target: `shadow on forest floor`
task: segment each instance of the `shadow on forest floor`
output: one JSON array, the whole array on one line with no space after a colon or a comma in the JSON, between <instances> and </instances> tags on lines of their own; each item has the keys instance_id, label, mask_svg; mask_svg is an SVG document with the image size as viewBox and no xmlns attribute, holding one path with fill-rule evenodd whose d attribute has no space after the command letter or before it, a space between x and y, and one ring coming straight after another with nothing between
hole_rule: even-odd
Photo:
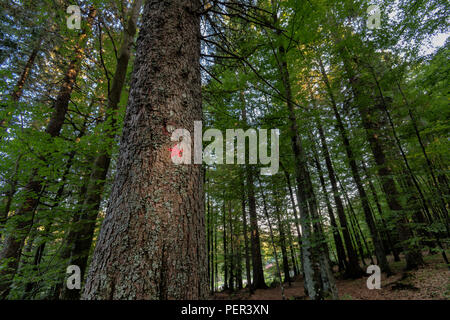
<instances>
[{"instance_id":1,"label":"shadow on forest floor","mask_svg":"<svg viewBox=\"0 0 450 320\"><path fill-rule=\"evenodd\" d=\"M345 280L337 278L336 282L340 299L347 300L450 300L450 271L443 261L440 254L429 255L424 252L424 258L426 265L418 270L404 272L405 262L401 255L401 262L394 262L391 256L388 257L391 267L395 274L389 277L383 273L381 279L381 289L377 290L369 290L366 285L367 277L369 276L358 279L347 279ZM281 291L279 286L274 288L256 290L251 296L246 289L233 292L221 292L215 293L212 299L221 300L281 300ZM284 288L286 298L290 300L300 300L307 299L304 293L303 284L303 279L300 277L289 286L287 283Z\"/></svg>"}]
</instances>

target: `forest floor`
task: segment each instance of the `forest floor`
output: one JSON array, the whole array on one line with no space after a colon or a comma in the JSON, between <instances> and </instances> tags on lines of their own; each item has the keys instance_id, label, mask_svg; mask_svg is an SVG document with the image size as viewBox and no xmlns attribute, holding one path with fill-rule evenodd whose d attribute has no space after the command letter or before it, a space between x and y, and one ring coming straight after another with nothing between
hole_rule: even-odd
<instances>
[{"instance_id":1,"label":"forest floor","mask_svg":"<svg viewBox=\"0 0 450 320\"><path fill-rule=\"evenodd\" d=\"M395 274L389 277L383 273L381 279L381 289L368 290L366 283L367 279L370 275L359 279L340 279L337 275L336 282L340 299L345 300L450 300L450 271L443 261L441 254L436 254L432 255L424 254L424 258L426 265L418 270L404 272L405 262L402 256L401 262L394 262L392 257L388 257L392 269ZM274 288L256 290L252 295L245 289L233 293L227 292L220 292L215 294L213 298L219 300L225 299L238 300L281 300L281 291L279 286ZM303 284L303 279L300 277L290 285L284 284L284 292L286 299L293 300L300 300L307 299L304 293Z\"/></svg>"}]
</instances>

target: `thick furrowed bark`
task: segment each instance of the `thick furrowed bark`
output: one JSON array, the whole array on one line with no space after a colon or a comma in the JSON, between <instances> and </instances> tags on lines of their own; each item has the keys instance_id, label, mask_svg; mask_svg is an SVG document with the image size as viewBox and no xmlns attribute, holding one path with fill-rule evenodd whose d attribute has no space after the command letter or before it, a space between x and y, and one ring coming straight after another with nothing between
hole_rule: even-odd
<instances>
[{"instance_id":1,"label":"thick furrowed bark","mask_svg":"<svg viewBox=\"0 0 450 320\"><path fill-rule=\"evenodd\" d=\"M203 192L203 171L200 165L176 165L172 162L169 149L173 147L166 129L169 122L174 124L176 128L184 128L194 133L194 121L200 121L202 116L200 69L200 25L197 10L201 6L199 1L147 1L144 7L141 32L137 44L136 60L132 77L130 97L125 118L117 171L106 216L102 226L88 275L83 295L83 299L206 299L208 292L208 283Z\"/></svg>"}]
</instances>

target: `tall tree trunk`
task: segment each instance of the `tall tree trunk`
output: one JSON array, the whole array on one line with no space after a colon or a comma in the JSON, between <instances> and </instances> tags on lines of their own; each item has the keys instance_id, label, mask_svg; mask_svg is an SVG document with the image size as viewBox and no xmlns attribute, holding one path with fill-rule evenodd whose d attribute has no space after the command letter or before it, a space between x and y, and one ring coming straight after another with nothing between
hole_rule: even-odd
<instances>
[{"instance_id":1,"label":"tall tree trunk","mask_svg":"<svg viewBox=\"0 0 450 320\"><path fill-rule=\"evenodd\" d=\"M258 225L257 221L258 221L256 210L256 201L254 191L253 169L250 165L246 165L247 185L247 189L249 205L250 224L251 240L252 264L253 274L252 289L264 289L268 287L265 283L263 269L262 264L262 260L260 244L260 239Z\"/></svg>"},{"instance_id":2,"label":"tall tree trunk","mask_svg":"<svg viewBox=\"0 0 450 320\"><path fill-rule=\"evenodd\" d=\"M333 165L331 159L328 147L322 125L319 118L317 116L316 121L321 143L323 156L325 159L328 175L332 188L333 195L343 236L346 249L347 249L347 255L349 259L345 274L346 277L353 278L357 278L363 276L364 272L360 267L358 263L358 257L354 248L352 244L348 229L347 221L344 209L336 181L336 177Z\"/></svg>"},{"instance_id":3,"label":"tall tree trunk","mask_svg":"<svg viewBox=\"0 0 450 320\"><path fill-rule=\"evenodd\" d=\"M319 56L319 65L322 76L322 79L326 87L334 114L336 119L336 126L342 138L348 161L352 174L353 179L357 187L358 192L362 205L368 227L373 241L378 262L382 271L386 272L388 274L392 273L388 264L384 248L374 221L371 211L367 194L363 186L354 155L347 135L347 131L344 125L338 110L336 101L325 70L322 61Z\"/></svg>"},{"instance_id":4,"label":"tall tree trunk","mask_svg":"<svg viewBox=\"0 0 450 320\"><path fill-rule=\"evenodd\" d=\"M311 182L311 178L307 167L306 154L302 144L294 108L285 49L282 44L278 49L278 55L279 62L278 67L283 86L287 104L288 114L290 127L291 143L294 155L297 187L297 198L299 202L300 212L300 221L303 233L302 240L302 265L305 278L305 288L310 298L316 300L323 299L324 297L321 286L321 271L318 267L319 257L323 252L315 252L312 241L313 235L311 224L311 220L314 213L312 211L316 210Z\"/></svg>"},{"instance_id":5,"label":"tall tree trunk","mask_svg":"<svg viewBox=\"0 0 450 320\"><path fill-rule=\"evenodd\" d=\"M228 286L231 291L234 291L235 287L234 288L235 272L235 264L234 245L235 241L234 237L233 228L233 220L232 213L231 202L230 200L228 205L229 215L229 235L230 233L229 240L230 245L229 266L229 284Z\"/></svg>"},{"instance_id":6,"label":"tall tree trunk","mask_svg":"<svg viewBox=\"0 0 450 320\"><path fill-rule=\"evenodd\" d=\"M18 181L17 176L19 172L19 167L20 161L23 156L22 152L16 159L13 172L11 176L11 181L9 189L6 193L6 197L4 199L5 204L0 213L0 240L1 240L3 228L8 218L9 213L11 209L12 202L13 202L15 192L16 194Z\"/></svg>"},{"instance_id":7,"label":"tall tree trunk","mask_svg":"<svg viewBox=\"0 0 450 320\"><path fill-rule=\"evenodd\" d=\"M352 266L346 262L346 255L341 237L340 236L339 230L327 192L322 167L318 158L317 151L314 144L312 144L312 148L315 159L315 162L319 176L319 178L330 218L331 225L338 258L339 271L346 271L345 275L349 277L358 277L362 274L362 270L358 271L359 266L357 262L357 255L356 258L356 264ZM322 143L323 151L326 162L330 161L327 146L324 142L324 137L322 128L319 122L319 131ZM339 194L335 192L334 188L332 188L338 210L343 209L340 200ZM344 223L341 222L342 228L342 232L348 237L347 241L349 241L348 229L344 213ZM330 179L332 186L336 184L334 176L333 168L330 169L329 164L327 163ZM353 247L350 239L350 251L354 256L355 254ZM340 213L339 217L342 221L342 216ZM355 261L349 260L353 263ZM332 174L334 178L331 178Z\"/></svg>"},{"instance_id":8,"label":"tall tree trunk","mask_svg":"<svg viewBox=\"0 0 450 320\"><path fill-rule=\"evenodd\" d=\"M242 269L242 264L241 247L240 236L241 235L237 234L236 249L236 259L235 263L236 269L236 285L238 290L240 290L243 288Z\"/></svg>"},{"instance_id":9,"label":"tall tree trunk","mask_svg":"<svg viewBox=\"0 0 450 320\"><path fill-rule=\"evenodd\" d=\"M57 191L53 201L55 205L59 204L63 195L65 187L65 183L72 167L74 156L75 158L76 151L74 150L70 152L60 183L60 186ZM48 241L46 239L40 243L35 252L33 263L34 267L33 269L37 274L38 270L38 267L40 264L43 257L46 246ZM37 286L39 282L32 280L34 281L27 282L25 286L24 298L28 297L32 297ZM48 221L44 226L43 236L48 236L51 232L54 216L50 216ZM87 122L83 123L83 127L77 137L78 138L84 137ZM52 211L55 208L51 208Z\"/></svg>"},{"instance_id":10,"label":"tall tree trunk","mask_svg":"<svg viewBox=\"0 0 450 320\"><path fill-rule=\"evenodd\" d=\"M198 12L201 3L196 0L171 0L167 1L145 1L142 24L138 38L135 64L131 82L131 89L120 147L117 171L105 219L102 225L83 293L83 299L202 299L208 296L208 283L203 195L203 171L201 165L176 165L172 162L169 150L173 144L165 130L168 122L174 123L177 128L184 128L194 133L194 122L202 119L200 64L200 22Z\"/></svg>"},{"instance_id":11,"label":"tall tree trunk","mask_svg":"<svg viewBox=\"0 0 450 320\"><path fill-rule=\"evenodd\" d=\"M214 268L215 272L214 283L214 291L218 290L217 289L218 275L219 275L218 270L218 252L217 248L218 240L218 234L217 230L218 224L218 214L216 214L215 217L215 224L216 228L214 238Z\"/></svg>"},{"instance_id":12,"label":"tall tree trunk","mask_svg":"<svg viewBox=\"0 0 450 320\"><path fill-rule=\"evenodd\" d=\"M262 260L258 225L257 221L258 221L256 210L256 202L254 188L254 171L252 165L244 165L246 180L248 202L250 222L250 231L251 237L250 237L252 265L253 277L251 291L255 289L263 289L267 288L264 278L264 274L262 264ZM240 97L242 104L242 118L244 126L247 126L247 118L243 91L241 91Z\"/></svg>"},{"instance_id":13,"label":"tall tree trunk","mask_svg":"<svg viewBox=\"0 0 450 320\"><path fill-rule=\"evenodd\" d=\"M287 250L286 241L286 237L282 219L281 220L281 215L278 200L279 199L276 199L275 212L276 217L278 226L279 236L279 243L281 248L282 256L284 279L284 282L288 282L290 286L291 284L291 278L289 272L289 266ZM275 196L278 198L278 194Z\"/></svg>"},{"instance_id":14,"label":"tall tree trunk","mask_svg":"<svg viewBox=\"0 0 450 320\"><path fill-rule=\"evenodd\" d=\"M12 93L12 97L13 101L17 102L20 98L21 97L23 92L23 88L29 76L34 65L35 60L41 48L41 46L43 38L41 35L37 40L35 45L20 76Z\"/></svg>"},{"instance_id":15,"label":"tall tree trunk","mask_svg":"<svg viewBox=\"0 0 450 320\"><path fill-rule=\"evenodd\" d=\"M446 224L447 232L450 234L449 228L450 224L450 219L447 208L445 199L445 193L446 192L442 191L447 189L444 183L440 183L438 177L437 179L435 174L434 167L429 157L422 139L420 132L418 128L417 122L413 112L411 109L407 99L399 83L396 84L399 90L408 109L408 111L415 134L421 148L422 154L423 154L427 164L427 168L432 178L435 187L439 194L439 198L442 210L446 219Z\"/></svg>"},{"instance_id":16,"label":"tall tree trunk","mask_svg":"<svg viewBox=\"0 0 450 320\"><path fill-rule=\"evenodd\" d=\"M288 217L286 216L285 219L287 223L287 226L286 230L288 238L289 247L292 263L294 271L294 276L298 276L299 274L299 270L298 268L296 256L294 248L293 240L291 232L291 224ZM285 212L286 214L287 215L287 212Z\"/></svg>"},{"instance_id":17,"label":"tall tree trunk","mask_svg":"<svg viewBox=\"0 0 450 320\"><path fill-rule=\"evenodd\" d=\"M389 230L385 220L383 216L383 214L381 206L376 190L369 173L367 168L363 161L362 163L362 167L367 178L369 184L369 188L372 194L374 201L376 205L379 216L382 223L383 225L385 235L386 233L387 244L391 250L393 254L394 258L394 261L398 262L400 259L398 250L393 241L392 238L391 232Z\"/></svg>"},{"instance_id":18,"label":"tall tree trunk","mask_svg":"<svg viewBox=\"0 0 450 320\"><path fill-rule=\"evenodd\" d=\"M245 208L245 189L244 180L243 178L241 183L242 203L242 216L243 224L244 246L245 264L246 270L247 288L248 288L251 293L252 293L252 287L251 274L250 269L251 271L250 258L249 247L248 242L249 242L248 238L247 225L247 216Z\"/></svg>"},{"instance_id":19,"label":"tall tree trunk","mask_svg":"<svg viewBox=\"0 0 450 320\"><path fill-rule=\"evenodd\" d=\"M297 206L294 199L294 192L293 192L291 183L290 179L290 175L283 164L284 163L280 161L280 165L285 175L287 186L289 192L290 200L291 200L294 217L295 227L296 227L298 244L300 249L300 260L303 261L302 254L302 245L300 228L299 223L299 219L297 213ZM300 265L300 269L299 272L301 271L304 278L304 273L302 265Z\"/></svg>"},{"instance_id":20,"label":"tall tree trunk","mask_svg":"<svg viewBox=\"0 0 450 320\"><path fill-rule=\"evenodd\" d=\"M12 100L14 102L18 102L23 92L23 88L31 73L31 71L34 65L35 60L41 48L43 37L39 36L28 59L16 84L11 94ZM9 120L7 119L0 119L0 127L2 130L1 134L3 134L3 130L7 128ZM0 142L2 138L0 134Z\"/></svg>"},{"instance_id":21,"label":"tall tree trunk","mask_svg":"<svg viewBox=\"0 0 450 320\"><path fill-rule=\"evenodd\" d=\"M350 223L352 232L354 237L355 246L359 250L361 259L363 265L366 265L365 260L364 247L366 248L367 254L373 265L373 260L368 246L363 233L358 222L356 218L356 213L354 209L351 201L349 197L346 189L336 174L336 177L345 199L347 202L347 210ZM361 238L363 240L364 248L361 242Z\"/></svg>"},{"instance_id":22,"label":"tall tree trunk","mask_svg":"<svg viewBox=\"0 0 450 320\"><path fill-rule=\"evenodd\" d=\"M398 219L398 225L400 238L403 243L404 252L408 270L416 268L424 263L419 248L415 245L408 243L414 235L412 231L409 227L407 212L399 200L400 194L397 188L394 180L392 176L392 171L387 161L380 137L381 137L380 130L376 122L374 122L377 118L374 111L374 107L366 105L362 102L363 98L359 88L362 84L360 79L356 76L351 68L345 55L343 57L344 65L351 88L356 102L356 106L367 134L367 138L375 160L378 170L378 174L380 178L382 187L385 194L390 209Z\"/></svg>"},{"instance_id":23,"label":"tall tree trunk","mask_svg":"<svg viewBox=\"0 0 450 320\"><path fill-rule=\"evenodd\" d=\"M208 267L209 280L210 290L212 294L214 291L214 234L216 226L214 222L214 209L211 205L209 197L210 197L208 192L207 209L208 207L208 231Z\"/></svg>"},{"instance_id":24,"label":"tall tree trunk","mask_svg":"<svg viewBox=\"0 0 450 320\"><path fill-rule=\"evenodd\" d=\"M224 283L223 288L224 290L228 290L229 286L227 285L229 284L228 279L229 279L228 274L229 257L227 247L227 234L226 229L227 231L226 218L226 206L225 197L223 200L223 208L222 212L223 212L222 218L223 228L223 249L224 255L223 253L224 259Z\"/></svg>"},{"instance_id":25,"label":"tall tree trunk","mask_svg":"<svg viewBox=\"0 0 450 320\"><path fill-rule=\"evenodd\" d=\"M283 280L282 279L279 262L274 237L272 225L268 214L268 210L265 196L259 176L258 175L259 186L260 184L262 198L263 202L263 211L265 215L269 228L270 239L271 241L276 266L277 274L280 283L281 295L283 300L285 300Z\"/></svg>"}]
</instances>

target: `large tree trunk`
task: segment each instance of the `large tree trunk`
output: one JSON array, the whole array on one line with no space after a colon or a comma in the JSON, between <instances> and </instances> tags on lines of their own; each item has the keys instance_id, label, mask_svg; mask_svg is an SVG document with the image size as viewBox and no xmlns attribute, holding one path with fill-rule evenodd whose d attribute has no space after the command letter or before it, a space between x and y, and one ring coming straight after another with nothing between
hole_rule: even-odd
<instances>
[{"instance_id":1,"label":"large tree trunk","mask_svg":"<svg viewBox=\"0 0 450 320\"><path fill-rule=\"evenodd\" d=\"M171 0L167 1L147 1L144 7L142 25L137 43L136 59L131 84L131 91L125 119L116 175L107 212L94 253L83 295L83 299L202 299L208 296L208 283L203 195L203 171L201 165L177 165L172 162L169 150L173 145L165 130L168 122L174 123L177 128L184 128L194 133L194 122L202 119L200 65L200 22L198 12L200 1Z\"/></svg>"}]
</instances>

